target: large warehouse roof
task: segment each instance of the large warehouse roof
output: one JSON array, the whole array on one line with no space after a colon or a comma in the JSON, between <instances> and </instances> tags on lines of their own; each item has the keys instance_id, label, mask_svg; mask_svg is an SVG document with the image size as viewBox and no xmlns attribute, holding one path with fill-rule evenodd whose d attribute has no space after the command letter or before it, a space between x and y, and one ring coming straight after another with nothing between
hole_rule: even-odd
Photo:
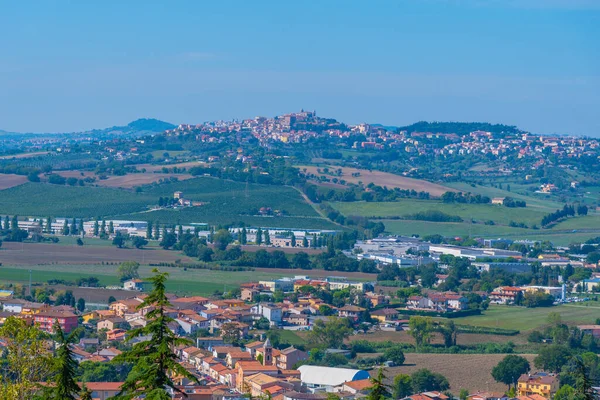
<instances>
[{"instance_id":1,"label":"large warehouse roof","mask_svg":"<svg viewBox=\"0 0 600 400\"><path fill-rule=\"evenodd\" d=\"M368 379L369 377L369 372L362 370L326 367L307 365L301 365L298 369L301 373L301 379L303 383L311 385L333 386L337 386L349 381Z\"/></svg>"}]
</instances>

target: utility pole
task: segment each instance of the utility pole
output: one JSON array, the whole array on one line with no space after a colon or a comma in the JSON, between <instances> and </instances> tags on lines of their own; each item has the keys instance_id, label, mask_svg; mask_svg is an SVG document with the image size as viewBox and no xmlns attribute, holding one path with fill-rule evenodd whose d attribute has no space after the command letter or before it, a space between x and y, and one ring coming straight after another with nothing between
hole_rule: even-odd
<instances>
[{"instance_id":1,"label":"utility pole","mask_svg":"<svg viewBox=\"0 0 600 400\"><path fill-rule=\"evenodd\" d=\"M32 271L33 270L29 269L29 296L32 296L32 287L31 289L32 283Z\"/></svg>"}]
</instances>

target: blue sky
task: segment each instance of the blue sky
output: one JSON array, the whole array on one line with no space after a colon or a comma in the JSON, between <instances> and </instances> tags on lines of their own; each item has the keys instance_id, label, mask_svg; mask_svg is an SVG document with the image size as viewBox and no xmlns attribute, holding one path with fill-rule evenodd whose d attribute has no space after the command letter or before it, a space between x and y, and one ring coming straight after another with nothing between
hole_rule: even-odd
<instances>
[{"instance_id":1,"label":"blue sky","mask_svg":"<svg viewBox=\"0 0 600 400\"><path fill-rule=\"evenodd\" d=\"M76 131L122 124L141 117L153 117L176 123L196 123L208 120L272 116L302 108L315 109L319 115L333 117L351 123L367 122L400 125L422 120L484 121L513 124L534 132L600 135L600 0L539 0L289 1L38 1L0 2L0 129L12 131Z\"/></svg>"}]
</instances>

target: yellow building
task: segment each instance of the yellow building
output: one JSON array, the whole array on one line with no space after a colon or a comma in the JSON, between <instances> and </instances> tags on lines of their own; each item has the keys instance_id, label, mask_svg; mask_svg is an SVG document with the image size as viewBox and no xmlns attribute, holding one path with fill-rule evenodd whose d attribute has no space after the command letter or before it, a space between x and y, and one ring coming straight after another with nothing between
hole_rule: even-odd
<instances>
[{"instance_id":1,"label":"yellow building","mask_svg":"<svg viewBox=\"0 0 600 400\"><path fill-rule=\"evenodd\" d=\"M83 323L87 323L91 320L98 320L113 317L115 316L115 312L111 310L94 310L96 311L91 311L82 315Z\"/></svg>"},{"instance_id":2,"label":"yellow building","mask_svg":"<svg viewBox=\"0 0 600 400\"><path fill-rule=\"evenodd\" d=\"M532 375L524 374L519 378L517 386L517 392L518 396L529 396L535 394L540 395L547 399L552 399L559 387L559 381L557 375L543 372L539 372Z\"/></svg>"}]
</instances>

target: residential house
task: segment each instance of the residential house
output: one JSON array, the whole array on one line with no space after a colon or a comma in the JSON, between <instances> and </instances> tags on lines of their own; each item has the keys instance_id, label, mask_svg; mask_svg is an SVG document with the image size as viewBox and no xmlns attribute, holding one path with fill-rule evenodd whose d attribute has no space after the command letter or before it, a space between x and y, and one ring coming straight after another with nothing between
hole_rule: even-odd
<instances>
[{"instance_id":1,"label":"residential house","mask_svg":"<svg viewBox=\"0 0 600 400\"><path fill-rule=\"evenodd\" d=\"M127 290L139 291L143 291L143 289L144 281L140 279L130 279L132 280L125 281L123 284L124 289Z\"/></svg>"},{"instance_id":2,"label":"residential house","mask_svg":"<svg viewBox=\"0 0 600 400\"><path fill-rule=\"evenodd\" d=\"M380 305L386 304L390 303L389 302L390 297L381 294L377 294L372 292L368 292L367 291L366 296L369 300L372 307L376 307Z\"/></svg>"},{"instance_id":3,"label":"residential house","mask_svg":"<svg viewBox=\"0 0 600 400\"><path fill-rule=\"evenodd\" d=\"M213 347L212 352L213 357L217 358L221 360L225 360L228 353L232 351L241 351L243 350L239 347L235 347L231 345L223 345L221 346L217 346Z\"/></svg>"},{"instance_id":4,"label":"residential house","mask_svg":"<svg viewBox=\"0 0 600 400\"><path fill-rule=\"evenodd\" d=\"M293 389L293 385L280 379L280 378L260 372L256 374L245 377L243 383L247 392L248 390L253 397L260 397L268 394L272 397Z\"/></svg>"},{"instance_id":5,"label":"residential house","mask_svg":"<svg viewBox=\"0 0 600 400\"><path fill-rule=\"evenodd\" d=\"M112 398L118 394L123 383L124 382L86 382L85 384L86 388L92 392L91 397L96 400L107 400L110 398Z\"/></svg>"},{"instance_id":6,"label":"residential house","mask_svg":"<svg viewBox=\"0 0 600 400\"><path fill-rule=\"evenodd\" d=\"M39 325L39 328L44 331L50 333L54 333L54 325L57 321L64 333L69 333L78 327L78 316L72 312L64 311L55 311L51 309L45 309L33 315L34 323Z\"/></svg>"},{"instance_id":7,"label":"residential house","mask_svg":"<svg viewBox=\"0 0 600 400\"><path fill-rule=\"evenodd\" d=\"M591 335L595 338L600 339L600 325L580 325L576 327L584 334L587 334Z\"/></svg>"},{"instance_id":8,"label":"residential house","mask_svg":"<svg viewBox=\"0 0 600 400\"><path fill-rule=\"evenodd\" d=\"M353 319L357 320L361 317L362 313L366 310L364 308L352 305L346 305L338 309L338 314L340 317Z\"/></svg>"},{"instance_id":9,"label":"residential house","mask_svg":"<svg viewBox=\"0 0 600 400\"><path fill-rule=\"evenodd\" d=\"M122 317L126 314L131 314L138 313L137 307L143 302L143 299L139 297L135 297L133 298L118 300L114 302L109 305L109 309L113 311L117 316Z\"/></svg>"},{"instance_id":10,"label":"residential house","mask_svg":"<svg viewBox=\"0 0 600 400\"><path fill-rule=\"evenodd\" d=\"M273 365L263 365L257 361L237 361L237 370L238 372L236 380L236 387L238 391L243 392L246 390L243 386L246 377L259 373L263 373L270 376L277 376L279 372L277 367Z\"/></svg>"},{"instance_id":11,"label":"residential house","mask_svg":"<svg viewBox=\"0 0 600 400\"><path fill-rule=\"evenodd\" d=\"M341 387L339 391L349 393L353 395L362 394L367 394L370 389L373 385L370 379L364 379L355 381L345 382Z\"/></svg>"},{"instance_id":12,"label":"residential house","mask_svg":"<svg viewBox=\"0 0 600 400\"><path fill-rule=\"evenodd\" d=\"M395 321L398 319L399 313L396 309L390 308L384 308L373 311L371 314L372 318L374 318L380 321L381 322L386 322Z\"/></svg>"},{"instance_id":13,"label":"residential house","mask_svg":"<svg viewBox=\"0 0 600 400\"><path fill-rule=\"evenodd\" d=\"M107 348L98 350L97 352L92 354L94 355L106 358L106 359L111 360L118 355L119 355L123 352L113 347L109 347Z\"/></svg>"},{"instance_id":14,"label":"residential house","mask_svg":"<svg viewBox=\"0 0 600 400\"><path fill-rule=\"evenodd\" d=\"M106 332L107 341L123 341L126 339L127 333L129 331L122 329L114 329Z\"/></svg>"},{"instance_id":15,"label":"residential house","mask_svg":"<svg viewBox=\"0 0 600 400\"><path fill-rule=\"evenodd\" d=\"M260 303L255 306L250 310L255 314L260 315L268 320L272 324L277 325L281 324L282 320L282 307L277 306L273 304Z\"/></svg>"},{"instance_id":16,"label":"residential house","mask_svg":"<svg viewBox=\"0 0 600 400\"><path fill-rule=\"evenodd\" d=\"M479 391L475 393L468 396L467 395L467 400L508 400L511 398L503 392L479 392Z\"/></svg>"},{"instance_id":17,"label":"residential house","mask_svg":"<svg viewBox=\"0 0 600 400\"><path fill-rule=\"evenodd\" d=\"M365 283L363 282L338 281L331 281L330 280L329 285L330 290L341 290L349 288L352 288L357 290L361 292L365 292Z\"/></svg>"},{"instance_id":18,"label":"residential house","mask_svg":"<svg viewBox=\"0 0 600 400\"><path fill-rule=\"evenodd\" d=\"M209 299L201 296L194 296L190 297L184 297L173 299L170 301L173 307L178 310L191 310L197 313L201 311L206 309L206 305L211 301Z\"/></svg>"},{"instance_id":19,"label":"residential house","mask_svg":"<svg viewBox=\"0 0 600 400\"><path fill-rule=\"evenodd\" d=\"M433 303L429 298L421 296L413 295L414 296L410 296L407 300L406 305L408 309L432 309L433 307Z\"/></svg>"},{"instance_id":20,"label":"residential house","mask_svg":"<svg viewBox=\"0 0 600 400\"><path fill-rule=\"evenodd\" d=\"M279 353L277 356L273 351L273 359L274 363L279 369L284 370L291 370L298 362L303 361L308 359L308 353L307 353L296 348L292 346L285 349L279 351Z\"/></svg>"},{"instance_id":21,"label":"residential house","mask_svg":"<svg viewBox=\"0 0 600 400\"><path fill-rule=\"evenodd\" d=\"M104 329L109 330L113 330L119 328L127 327L129 325L128 323L124 318L114 316L116 317L110 317L102 320L97 323L97 331L100 331Z\"/></svg>"},{"instance_id":22,"label":"residential house","mask_svg":"<svg viewBox=\"0 0 600 400\"><path fill-rule=\"evenodd\" d=\"M513 304L518 303L522 295L523 291L521 288L508 286L503 286L495 289L489 296L490 302L497 304Z\"/></svg>"},{"instance_id":23,"label":"residential house","mask_svg":"<svg viewBox=\"0 0 600 400\"><path fill-rule=\"evenodd\" d=\"M449 397L440 392L436 391L431 391L429 392L424 392L412 395L407 397L401 400L447 400L450 398Z\"/></svg>"},{"instance_id":24,"label":"residential house","mask_svg":"<svg viewBox=\"0 0 600 400\"><path fill-rule=\"evenodd\" d=\"M518 379L517 388L517 392L518 396L528 396L537 394L547 399L552 399L559 387L558 375L544 372L539 372L534 374L524 374Z\"/></svg>"},{"instance_id":25,"label":"residential house","mask_svg":"<svg viewBox=\"0 0 600 400\"><path fill-rule=\"evenodd\" d=\"M249 352L240 350L234 350L228 352L225 358L225 362L228 367L231 368L235 368L236 365L238 361L251 361L254 359L253 357Z\"/></svg>"},{"instance_id":26,"label":"residential house","mask_svg":"<svg viewBox=\"0 0 600 400\"><path fill-rule=\"evenodd\" d=\"M83 322L87 324L88 323L92 320L99 320L108 318L116 316L113 310L93 310L82 315Z\"/></svg>"}]
</instances>

